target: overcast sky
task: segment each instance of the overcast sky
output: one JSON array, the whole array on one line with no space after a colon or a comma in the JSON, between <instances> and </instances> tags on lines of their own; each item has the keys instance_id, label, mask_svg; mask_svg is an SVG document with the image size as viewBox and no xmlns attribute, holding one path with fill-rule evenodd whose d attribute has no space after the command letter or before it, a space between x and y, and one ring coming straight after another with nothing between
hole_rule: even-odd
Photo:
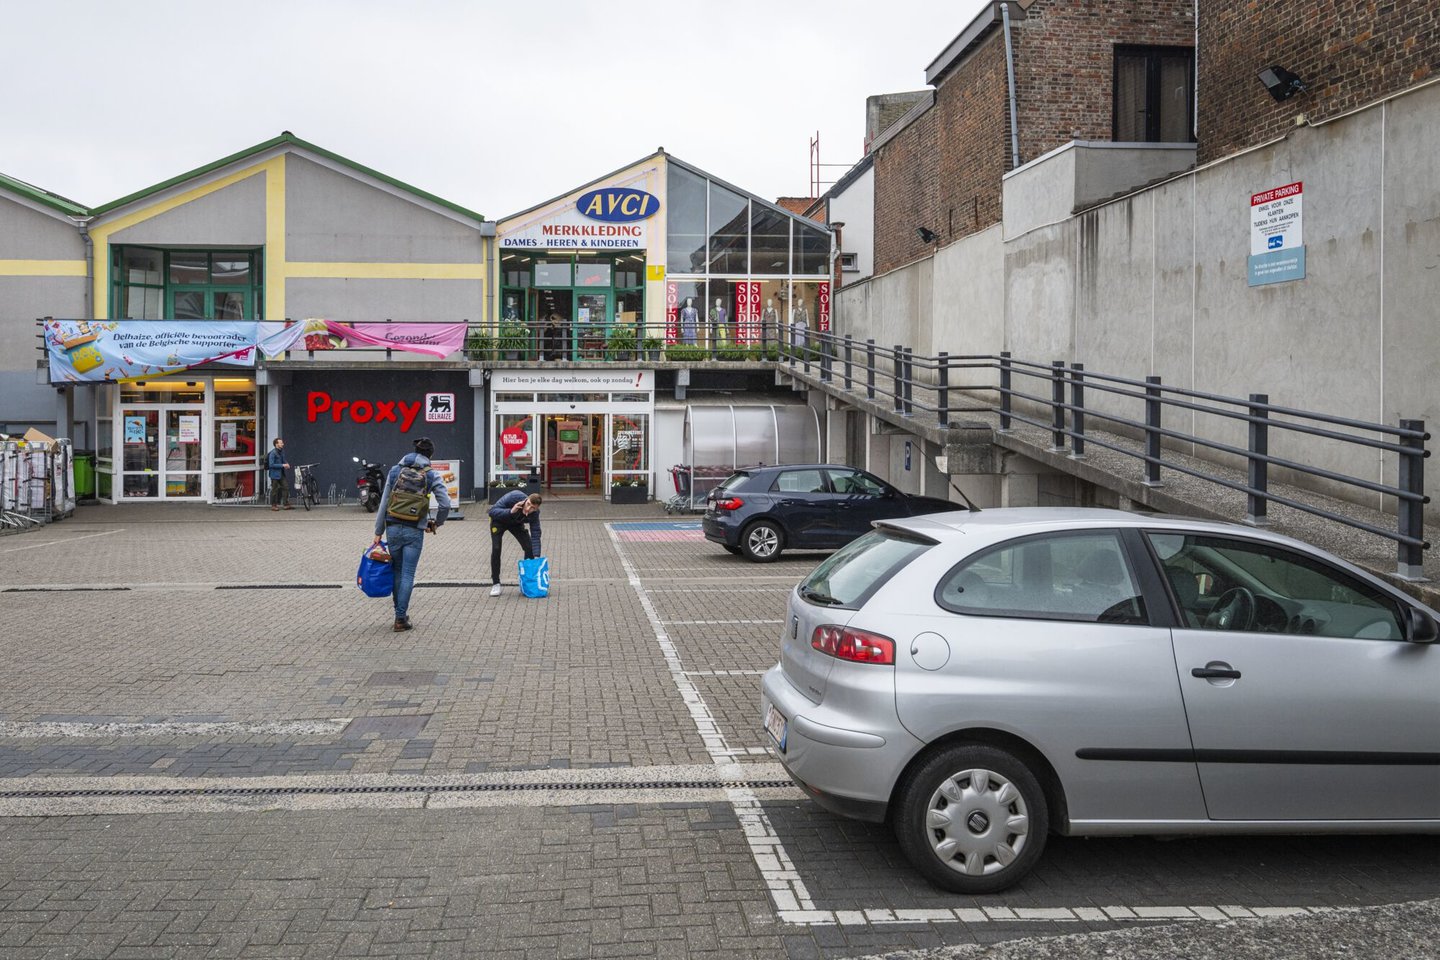
<instances>
[{"instance_id":1,"label":"overcast sky","mask_svg":"<svg viewBox=\"0 0 1440 960\"><path fill-rule=\"evenodd\" d=\"M0 172L94 207L274 137L284 131L494 219L536 204L663 147L670 153L765 198L809 193L809 139L819 131L822 162L849 165L861 156L866 95L924 88L924 69L985 3L981 0L733 0L727 3L562 0L498 3L451 0L254 0L247 4L154 0L123 3L82 0L0 2L7 42L0 63ZM833 181L844 169L830 166L822 178Z\"/></svg>"}]
</instances>

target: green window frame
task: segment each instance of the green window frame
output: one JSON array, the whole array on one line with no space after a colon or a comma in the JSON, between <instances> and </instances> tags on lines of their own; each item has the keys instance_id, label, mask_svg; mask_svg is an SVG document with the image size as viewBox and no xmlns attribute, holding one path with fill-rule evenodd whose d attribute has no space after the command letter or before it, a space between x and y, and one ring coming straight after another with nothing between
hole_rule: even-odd
<instances>
[{"instance_id":1,"label":"green window frame","mask_svg":"<svg viewBox=\"0 0 1440 960\"><path fill-rule=\"evenodd\" d=\"M172 249L118 244L111 249L110 278L110 317L118 319L172 319L182 313L186 319L263 319L263 250L259 248L225 249Z\"/></svg>"}]
</instances>

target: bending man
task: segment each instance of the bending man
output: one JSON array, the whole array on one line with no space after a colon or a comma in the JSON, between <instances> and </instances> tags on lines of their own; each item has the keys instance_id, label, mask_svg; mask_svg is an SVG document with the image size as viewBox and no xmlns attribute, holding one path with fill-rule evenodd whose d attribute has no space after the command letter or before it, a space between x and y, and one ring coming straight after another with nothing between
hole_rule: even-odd
<instances>
[{"instance_id":1,"label":"bending man","mask_svg":"<svg viewBox=\"0 0 1440 960\"><path fill-rule=\"evenodd\" d=\"M526 559L532 559L540 555L541 528L539 510L543 498L537 493L526 495L523 491L514 490L502 496L489 510L492 541L491 564L492 586L490 593L492 597L501 595L500 564L502 544L506 531L514 536L523 550Z\"/></svg>"}]
</instances>

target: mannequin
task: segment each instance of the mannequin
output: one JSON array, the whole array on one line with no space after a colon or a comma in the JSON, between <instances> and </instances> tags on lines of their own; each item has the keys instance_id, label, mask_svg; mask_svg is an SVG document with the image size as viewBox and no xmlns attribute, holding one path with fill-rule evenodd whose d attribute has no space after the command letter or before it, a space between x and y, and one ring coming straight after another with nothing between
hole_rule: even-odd
<instances>
[{"instance_id":1,"label":"mannequin","mask_svg":"<svg viewBox=\"0 0 1440 960\"><path fill-rule=\"evenodd\" d=\"M778 311L774 308L772 299L767 299L760 316L761 328L761 336L767 339L773 335L778 338L779 334L778 321Z\"/></svg>"},{"instance_id":2,"label":"mannequin","mask_svg":"<svg viewBox=\"0 0 1440 960\"><path fill-rule=\"evenodd\" d=\"M507 297L503 318L502 319L507 322L519 320L519 314L516 306L514 297Z\"/></svg>"},{"instance_id":3,"label":"mannequin","mask_svg":"<svg viewBox=\"0 0 1440 960\"><path fill-rule=\"evenodd\" d=\"M720 298L715 298L714 306L710 312L709 319L715 339L719 341L728 343L730 339L729 318Z\"/></svg>"},{"instance_id":4,"label":"mannequin","mask_svg":"<svg viewBox=\"0 0 1440 960\"><path fill-rule=\"evenodd\" d=\"M795 347L801 349L805 348L807 340L807 333L809 325L809 317L803 300L797 300L792 315L791 322L793 334L793 342Z\"/></svg>"},{"instance_id":5,"label":"mannequin","mask_svg":"<svg viewBox=\"0 0 1440 960\"><path fill-rule=\"evenodd\" d=\"M685 305L681 310L679 316L681 331L681 343L692 345L696 343L696 337L699 314L693 303L693 298L686 298Z\"/></svg>"}]
</instances>

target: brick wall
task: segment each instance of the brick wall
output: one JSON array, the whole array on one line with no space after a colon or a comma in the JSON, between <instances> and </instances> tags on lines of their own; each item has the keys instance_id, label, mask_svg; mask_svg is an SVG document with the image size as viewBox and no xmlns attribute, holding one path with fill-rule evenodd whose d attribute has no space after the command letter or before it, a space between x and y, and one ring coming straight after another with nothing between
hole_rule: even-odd
<instances>
[{"instance_id":1,"label":"brick wall","mask_svg":"<svg viewBox=\"0 0 1440 960\"><path fill-rule=\"evenodd\" d=\"M1002 176L1011 168L1008 92L1003 31L997 27L968 56L939 80L934 107L875 152L876 272L881 273L929 255L934 249L989 227L1001 219ZM1024 19L1013 19L1021 164L1075 139L1110 140L1112 131L1113 51L1116 45L1194 46L1193 0L1035 0ZM918 226L926 226L938 235L934 247L923 244L915 233Z\"/></svg>"},{"instance_id":2,"label":"brick wall","mask_svg":"<svg viewBox=\"0 0 1440 960\"><path fill-rule=\"evenodd\" d=\"M1073 140L1110 141L1113 129L1113 58L1116 45L1195 47L1193 0L1040 0L1030 7L1025 20L1013 20L1021 158L1022 164ZM1286 5L1267 2L1264 7Z\"/></svg>"},{"instance_id":3,"label":"brick wall","mask_svg":"<svg viewBox=\"0 0 1440 960\"><path fill-rule=\"evenodd\" d=\"M1199 101L1200 111L1199 161L1205 162L1271 139L1293 128L1295 116L1302 113L1313 121L1335 116L1430 78L1440 71L1440 5L1431 0L1310 0L1286 3L1258 3L1253 0L1204 0L1200 16ZM1256 77L1260 69L1273 63L1300 75L1307 89L1277 104Z\"/></svg>"}]
</instances>

